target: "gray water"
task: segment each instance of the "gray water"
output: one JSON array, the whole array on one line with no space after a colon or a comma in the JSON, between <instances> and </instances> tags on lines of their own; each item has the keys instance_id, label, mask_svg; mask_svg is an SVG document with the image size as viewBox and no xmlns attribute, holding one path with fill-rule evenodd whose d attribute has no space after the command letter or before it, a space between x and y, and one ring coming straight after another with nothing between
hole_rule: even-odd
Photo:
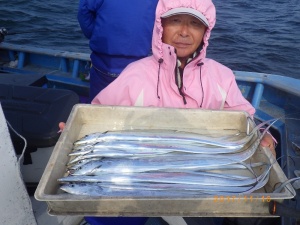
<instances>
[{"instance_id":1,"label":"gray water","mask_svg":"<svg viewBox=\"0 0 300 225\"><path fill-rule=\"evenodd\" d=\"M267 1L255 0L214 0L217 10L217 22L215 28L212 33L207 57L212 58L224 64L234 70L250 71L275 74L293 77L300 79L300 0L271 0ZM0 27L5 27L12 33L16 33L6 37L5 41L9 43L22 44L26 44L32 46L70 51L90 53L88 45L88 40L83 36L76 18L77 14L78 1L54 0L49 1L41 0L12 0L8 1L0 0Z\"/></svg>"}]
</instances>

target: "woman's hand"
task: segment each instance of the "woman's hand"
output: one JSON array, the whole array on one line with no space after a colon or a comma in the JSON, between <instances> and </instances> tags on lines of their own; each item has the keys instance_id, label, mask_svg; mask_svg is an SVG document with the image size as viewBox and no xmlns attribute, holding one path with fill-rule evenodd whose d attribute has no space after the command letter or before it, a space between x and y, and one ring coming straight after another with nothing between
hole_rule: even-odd
<instances>
[{"instance_id":1,"label":"woman's hand","mask_svg":"<svg viewBox=\"0 0 300 225\"><path fill-rule=\"evenodd\" d=\"M271 152L275 157L276 159L275 143L273 138L271 134L267 133L263 136L263 137L260 144L263 147L268 147L271 151Z\"/></svg>"},{"instance_id":2,"label":"woman's hand","mask_svg":"<svg viewBox=\"0 0 300 225\"><path fill-rule=\"evenodd\" d=\"M60 122L58 126L59 126L59 130L58 133L62 132L65 126L65 123L64 122Z\"/></svg>"}]
</instances>

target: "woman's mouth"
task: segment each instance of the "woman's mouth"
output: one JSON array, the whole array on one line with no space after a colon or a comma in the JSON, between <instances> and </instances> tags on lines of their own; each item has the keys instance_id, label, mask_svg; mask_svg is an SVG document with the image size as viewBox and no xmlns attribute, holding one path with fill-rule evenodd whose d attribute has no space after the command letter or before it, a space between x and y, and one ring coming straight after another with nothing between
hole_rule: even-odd
<instances>
[{"instance_id":1,"label":"woman's mouth","mask_svg":"<svg viewBox=\"0 0 300 225\"><path fill-rule=\"evenodd\" d=\"M176 42L175 45L176 47L181 48L186 48L190 46L190 43L180 42Z\"/></svg>"}]
</instances>

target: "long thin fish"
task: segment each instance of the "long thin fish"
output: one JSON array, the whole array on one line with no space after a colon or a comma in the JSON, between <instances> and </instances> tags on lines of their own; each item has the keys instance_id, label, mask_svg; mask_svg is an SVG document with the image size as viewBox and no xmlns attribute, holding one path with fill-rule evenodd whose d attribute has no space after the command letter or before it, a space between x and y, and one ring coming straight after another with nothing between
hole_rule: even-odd
<instances>
[{"instance_id":1,"label":"long thin fish","mask_svg":"<svg viewBox=\"0 0 300 225\"><path fill-rule=\"evenodd\" d=\"M100 167L104 170L111 172L114 171L109 169L109 168L114 166L110 164L108 168L105 165L107 161L109 162L114 159L113 164L116 162L120 165L120 162L124 162L124 168L131 168L132 171L137 172L136 167L142 167L142 166L146 168L151 165L150 170L152 170L153 164L157 165L158 163L158 168L155 169L158 170L161 168L161 165L165 166L169 164L168 160L164 160L160 157L151 157L147 158L137 158L127 159L121 158L117 159L105 158L97 158L85 159L74 164L71 164L67 169L68 174L74 174L74 172L81 170L79 173L82 175L93 174L90 172ZM251 169L256 167L265 165L266 163L262 162L252 163L246 163L242 162L230 163L233 161L231 160L223 163L217 163L217 166L210 163L201 166L197 165L194 169L198 168L202 171L213 170L230 170L247 169L253 173L255 173ZM182 160L180 158L175 160L178 164L180 163L185 166L189 165L192 160L195 161L195 159L188 159L187 162ZM172 170L168 168L169 171L180 170L182 169L182 165ZM175 161L171 161L172 164ZM184 167L183 170L187 170ZM117 171L118 173L121 171ZM120 169L123 170L123 168Z\"/></svg>"},{"instance_id":2,"label":"long thin fish","mask_svg":"<svg viewBox=\"0 0 300 225\"><path fill-rule=\"evenodd\" d=\"M214 146L224 147L234 149L241 149L245 144L251 140L254 135L258 133L260 128L269 123L272 122L266 130L274 123L279 119L273 119L268 121L263 122L253 128L251 132L241 139L228 141L222 137L211 137L197 134L197 133L179 131L165 130L152 132L143 130L130 130L112 131L108 131L104 133L96 133L88 135L82 138L74 143L75 147L77 145L115 140L122 141L146 141L157 142L160 140L169 141L172 143L188 143L199 144L201 145L206 144Z\"/></svg>"},{"instance_id":3,"label":"long thin fish","mask_svg":"<svg viewBox=\"0 0 300 225\"><path fill-rule=\"evenodd\" d=\"M73 183L71 184L63 184L60 188L66 192L73 194L79 195L98 196L117 196L121 195L126 196L130 195L143 197L164 196L178 196L184 197L193 195L208 194L239 194L247 192L251 187L233 187L211 186L194 186L190 185L188 186L180 184L149 184L145 185L141 184L137 184L133 186L123 185L115 185L104 183Z\"/></svg>"},{"instance_id":4,"label":"long thin fish","mask_svg":"<svg viewBox=\"0 0 300 225\"><path fill-rule=\"evenodd\" d=\"M59 188L66 192L70 194L79 195L81 195L93 197L107 197L105 196L113 197L119 196L123 197L125 196L134 197L138 197L143 196L143 198L147 197L161 197L165 196L174 197L193 196L198 195L202 192L196 191L189 191L185 193L183 193L180 191L171 191L167 190L158 192L157 191L149 190L126 190L128 191L121 190L117 190L113 188L109 188L103 187L100 184L96 183L78 183L74 184L64 184Z\"/></svg>"},{"instance_id":5,"label":"long thin fish","mask_svg":"<svg viewBox=\"0 0 300 225\"><path fill-rule=\"evenodd\" d=\"M139 151L137 152L144 151L148 152L151 151L156 152L160 152L165 154L171 152L193 153L212 154L231 153L239 151L241 149L235 149L220 147L216 147L209 145L193 145L193 143L184 145L184 144L166 142L160 141L160 143L138 142L130 141L124 142L126 141L111 141L107 142L99 142L93 145L85 145L75 149L68 155L75 156L82 155L94 152L100 152L104 149L120 150L125 151Z\"/></svg>"},{"instance_id":6,"label":"long thin fish","mask_svg":"<svg viewBox=\"0 0 300 225\"><path fill-rule=\"evenodd\" d=\"M252 165L247 165L247 166L240 164L238 168L238 164L232 165L232 160L217 161L213 158L209 159L191 159L183 161L180 157L172 161L163 160L158 157L153 158L148 158L126 159L113 159L107 158L100 160L92 160L85 164L78 167L68 169L69 174L74 175L100 175L103 173L114 173L118 174L127 173L135 173L155 171L188 171L220 169L241 168L248 168ZM253 164L252 167L257 165ZM258 165L262 165L261 163Z\"/></svg>"},{"instance_id":7,"label":"long thin fish","mask_svg":"<svg viewBox=\"0 0 300 225\"><path fill-rule=\"evenodd\" d=\"M106 150L89 153L82 155L80 155L72 159L69 163L71 164L79 161L83 159L97 157L142 157L146 156L151 157L155 156L156 157L159 155L163 155L164 153L157 151L158 152L154 151L142 152L144 151L136 152L127 152L125 151L111 150L108 149ZM240 152L235 153L221 154L214 154L213 156L216 160L214 161L221 160L232 160L232 162L241 162L246 160L252 156L255 152L257 148L259 145L261 139L258 135L258 137L254 137L254 139L248 148ZM205 154L189 154L193 157L200 159L211 158L212 156L213 155ZM169 156L170 157L174 154L170 153L169 154L165 154ZM175 154L178 158L178 156L182 157L180 155Z\"/></svg>"},{"instance_id":8,"label":"long thin fish","mask_svg":"<svg viewBox=\"0 0 300 225\"><path fill-rule=\"evenodd\" d=\"M116 141L129 141L158 142L162 139L164 142L179 143L190 143L202 145L205 144L216 146L231 148L240 148L244 145L236 141L231 142L227 142L222 138L208 137L194 133L189 132L175 131L165 130L159 133L148 132L142 131L138 132L134 130L125 130L123 131L111 131L104 133L97 133L91 134L75 142L74 145L78 145L94 143L99 142L105 142L113 140Z\"/></svg>"},{"instance_id":9,"label":"long thin fish","mask_svg":"<svg viewBox=\"0 0 300 225\"><path fill-rule=\"evenodd\" d=\"M143 196L143 197L150 196L172 196L177 195L186 197L190 195L208 194L213 195L220 194L224 195L229 194L249 194L256 190L262 188L267 182L269 178L269 174L267 170L266 173L261 175L261 179L255 185L243 186L229 186L203 185L196 184L160 183L141 183L119 184L117 185L112 183L100 182L89 182L85 183L81 182L75 183L66 183L61 185L61 189L69 193L74 194L96 196L108 196L106 195L115 196L121 195L126 196L126 195Z\"/></svg>"},{"instance_id":10,"label":"long thin fish","mask_svg":"<svg viewBox=\"0 0 300 225\"><path fill-rule=\"evenodd\" d=\"M134 182L138 182L167 183L190 184L208 185L223 186L246 186L255 184L264 175L262 174L256 178L237 179L235 178L213 176L184 173L146 173L140 174L134 173L136 174L125 175L125 174L121 175L111 174L104 174L100 176L69 176L57 179L60 182L111 182L117 184L129 184Z\"/></svg>"},{"instance_id":11,"label":"long thin fish","mask_svg":"<svg viewBox=\"0 0 300 225\"><path fill-rule=\"evenodd\" d=\"M112 167L108 164L102 164L98 167L96 162L83 164L88 174L97 176L69 176L57 180L62 183L69 182L76 182L76 185L84 183L89 184L101 181L104 189L109 190L130 189L132 185L140 185L141 182L147 185L157 184L162 185L161 181L184 187L198 185L199 191L191 194L207 193L236 193L230 191L227 187L232 187L237 190L237 193L250 193L255 190L264 186L269 178L269 170L267 168L261 175L256 176L251 167L243 162L252 156L256 150L263 135L276 120L274 120L261 135L258 131L261 126L271 121L267 121L258 125L249 133L244 137L240 138L240 133L238 137L210 137L187 132L179 132L169 131L160 133L142 132L136 133L136 130L128 131L109 132L109 133L87 136L74 144L75 151L80 152L75 161L96 157L101 157L93 152L100 147L94 148L95 141L101 141L101 148L106 145L112 140L119 142L106 150L101 149L102 158L104 153L111 157L124 157L125 151L125 157L134 159L145 158L154 158L163 156L172 157L181 157L185 154L176 154L176 152L193 152L193 154L186 154L192 157L201 155L201 161L200 166L195 164L200 157L191 164L185 167L188 172L184 173L171 171L177 169L181 171L185 169L179 167L183 164L173 164L175 162L166 160L166 164L172 165L167 168L160 164L148 165L148 168L141 164L134 168L120 166L125 170L129 168L133 174L124 176L116 175L118 169ZM226 166L241 163L252 173L252 176L241 176L233 174L228 174L198 171L192 170L201 168L205 164L210 167ZM157 172L153 173L143 173L143 172L152 170L156 171L154 167L169 170L168 173ZM194 154L196 144L201 148L202 154ZM92 153L83 151L90 150L84 145L89 145L92 143L93 148ZM218 154L221 148L221 151L231 149L225 154ZM206 150L210 150L215 161L211 157ZM132 142L138 142L133 145L138 149L133 149ZM77 171L83 171L81 166ZM143 187L143 185L136 187L138 189ZM108 171L116 173L111 175ZM208 189L209 186L216 187ZM89 164L93 165L88 169ZM242 186L244 189L237 189ZM107 174L102 174L105 170ZM107 187L103 183L108 183ZM123 151L123 155L119 152ZM139 150L139 154L135 153ZM119 165L124 162L119 162Z\"/></svg>"},{"instance_id":12,"label":"long thin fish","mask_svg":"<svg viewBox=\"0 0 300 225\"><path fill-rule=\"evenodd\" d=\"M286 185L294 181L299 180L300 180L300 177L295 177L297 178L292 178L288 180L287 180L284 182L273 191L273 193L280 193L284 188L285 186L286 188Z\"/></svg>"}]
</instances>

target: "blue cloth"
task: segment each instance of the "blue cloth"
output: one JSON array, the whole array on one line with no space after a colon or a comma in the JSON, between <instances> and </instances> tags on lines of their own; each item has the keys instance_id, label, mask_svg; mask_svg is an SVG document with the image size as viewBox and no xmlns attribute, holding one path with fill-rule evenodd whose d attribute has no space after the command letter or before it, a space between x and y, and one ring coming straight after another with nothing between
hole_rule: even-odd
<instances>
[{"instance_id":1,"label":"blue cloth","mask_svg":"<svg viewBox=\"0 0 300 225\"><path fill-rule=\"evenodd\" d=\"M110 83L114 80L115 80L117 76L115 75L116 76L106 74L98 70L97 70L93 67L91 67L90 72L90 95L89 97L90 103L96 95Z\"/></svg>"},{"instance_id":2,"label":"blue cloth","mask_svg":"<svg viewBox=\"0 0 300 225\"><path fill-rule=\"evenodd\" d=\"M146 217L85 217L86 222L87 222L91 225L144 225L146 222L148 218Z\"/></svg>"},{"instance_id":3,"label":"blue cloth","mask_svg":"<svg viewBox=\"0 0 300 225\"><path fill-rule=\"evenodd\" d=\"M156 7L158 0L129 0L125 1L115 0L111 0L107 1L103 0L80 0L77 17L83 33L89 40L89 45L92 52L91 57L92 65L107 75L112 74L118 75L129 63L145 57L151 55L152 36ZM95 76L91 72L90 77Z\"/></svg>"}]
</instances>

